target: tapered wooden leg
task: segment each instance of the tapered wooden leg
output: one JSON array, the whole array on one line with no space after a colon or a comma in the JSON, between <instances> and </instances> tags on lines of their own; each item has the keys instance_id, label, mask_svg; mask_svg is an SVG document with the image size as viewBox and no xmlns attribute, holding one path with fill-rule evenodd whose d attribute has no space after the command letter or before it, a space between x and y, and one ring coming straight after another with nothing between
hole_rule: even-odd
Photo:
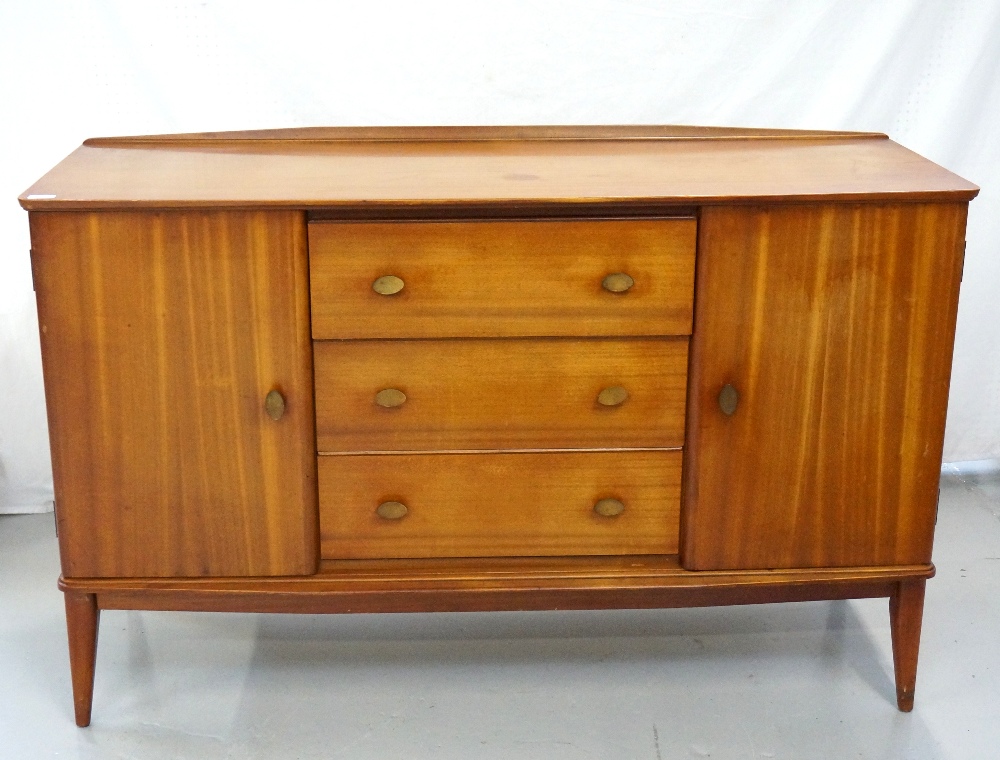
<instances>
[{"instance_id":1,"label":"tapered wooden leg","mask_svg":"<svg viewBox=\"0 0 1000 760\"><path fill-rule=\"evenodd\" d=\"M893 655L898 709L906 713L913 709L920 634L926 581L920 579L900 581L897 590L889 599Z\"/></svg>"},{"instance_id":2,"label":"tapered wooden leg","mask_svg":"<svg viewBox=\"0 0 1000 760\"><path fill-rule=\"evenodd\" d=\"M76 724L82 728L90 724L94 682L99 621L100 613L95 595L82 592L64 591L65 601Z\"/></svg>"}]
</instances>

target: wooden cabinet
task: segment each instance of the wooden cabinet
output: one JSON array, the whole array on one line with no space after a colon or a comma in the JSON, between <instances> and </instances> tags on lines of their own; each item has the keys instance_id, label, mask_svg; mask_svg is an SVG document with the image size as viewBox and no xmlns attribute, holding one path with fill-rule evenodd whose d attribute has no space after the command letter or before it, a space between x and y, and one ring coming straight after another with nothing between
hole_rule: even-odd
<instances>
[{"instance_id":1,"label":"wooden cabinet","mask_svg":"<svg viewBox=\"0 0 1000 760\"><path fill-rule=\"evenodd\" d=\"M30 217L77 721L89 723L98 618L100 609L172 609L306 612L636 608L889 596L899 707L912 707L924 583L933 573L931 550L967 205L978 189L876 134L653 127L599 128L300 130L92 139L20 197Z\"/></svg>"}]
</instances>

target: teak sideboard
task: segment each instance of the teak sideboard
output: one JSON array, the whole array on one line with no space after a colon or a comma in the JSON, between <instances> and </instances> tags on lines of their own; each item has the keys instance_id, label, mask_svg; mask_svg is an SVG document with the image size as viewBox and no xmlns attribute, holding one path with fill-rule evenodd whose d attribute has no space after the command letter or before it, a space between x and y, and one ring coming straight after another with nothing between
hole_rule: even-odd
<instances>
[{"instance_id":1,"label":"teak sideboard","mask_svg":"<svg viewBox=\"0 0 1000 760\"><path fill-rule=\"evenodd\" d=\"M510 127L506 128L327 128L90 139L20 197L30 223L77 724L90 721L99 613L101 609L344 612L649 608L888 596L899 710L912 709L925 580L932 576L931 552L968 203L978 188L878 134L680 127Z\"/></svg>"}]
</instances>

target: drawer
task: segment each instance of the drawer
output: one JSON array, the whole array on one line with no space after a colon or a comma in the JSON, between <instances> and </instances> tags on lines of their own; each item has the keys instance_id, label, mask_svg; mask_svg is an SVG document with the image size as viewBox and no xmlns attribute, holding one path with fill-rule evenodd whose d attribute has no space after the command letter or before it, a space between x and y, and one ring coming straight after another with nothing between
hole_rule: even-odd
<instances>
[{"instance_id":1,"label":"drawer","mask_svg":"<svg viewBox=\"0 0 1000 760\"><path fill-rule=\"evenodd\" d=\"M324 341L314 343L314 357L318 450L322 452L499 449L678 447L683 445L688 341L684 338L592 339L559 339Z\"/></svg>"},{"instance_id":2,"label":"drawer","mask_svg":"<svg viewBox=\"0 0 1000 760\"><path fill-rule=\"evenodd\" d=\"M637 451L629 452L581 452L469 454L331 455L318 457L321 554L324 559L625 554L674 554L678 549L681 458L680 451ZM618 500L625 508L620 514L605 516L594 511L599 500ZM380 505L393 502L405 505L405 516L394 516L389 506L381 509L388 517L379 516Z\"/></svg>"},{"instance_id":3,"label":"drawer","mask_svg":"<svg viewBox=\"0 0 1000 760\"><path fill-rule=\"evenodd\" d=\"M617 335L686 335L691 333L696 224L693 218L589 221L389 222L310 222L309 242L313 337L317 339L419 337L428 338Z\"/></svg>"}]
</instances>

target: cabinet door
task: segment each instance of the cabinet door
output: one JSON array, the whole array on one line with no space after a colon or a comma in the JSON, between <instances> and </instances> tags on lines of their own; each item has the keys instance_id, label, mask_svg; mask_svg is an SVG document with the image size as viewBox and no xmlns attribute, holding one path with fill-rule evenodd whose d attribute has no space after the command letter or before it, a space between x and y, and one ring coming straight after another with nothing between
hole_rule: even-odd
<instances>
[{"instance_id":1,"label":"cabinet door","mask_svg":"<svg viewBox=\"0 0 1000 760\"><path fill-rule=\"evenodd\" d=\"M316 572L317 526L305 219L297 212L184 212L44 212L31 215L33 252L63 571L67 577L226 576L302 574ZM283 416L273 420L265 409L265 396L275 389L287 400Z\"/></svg>"},{"instance_id":2,"label":"cabinet door","mask_svg":"<svg viewBox=\"0 0 1000 760\"><path fill-rule=\"evenodd\" d=\"M695 325L692 346L682 523L682 563L689 570L922 564L930 562L967 205L903 203L894 205L842 204L704 209L700 221Z\"/></svg>"}]
</instances>

